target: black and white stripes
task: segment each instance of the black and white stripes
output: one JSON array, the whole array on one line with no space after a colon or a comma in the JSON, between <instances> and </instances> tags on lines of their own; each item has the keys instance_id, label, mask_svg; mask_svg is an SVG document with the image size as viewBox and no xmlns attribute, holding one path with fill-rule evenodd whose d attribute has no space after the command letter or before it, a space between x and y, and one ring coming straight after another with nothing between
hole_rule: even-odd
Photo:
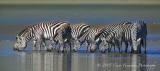
<instances>
[{"instance_id":1,"label":"black and white stripes","mask_svg":"<svg viewBox=\"0 0 160 71\"><path fill-rule=\"evenodd\" d=\"M105 45L109 46L109 44L115 46L117 46L119 50L119 52L121 52L122 44L122 42L124 42L126 46L125 48L125 52L129 51L128 50L128 46L130 43L131 48L131 52L140 53L141 45L145 48L145 53L146 51L146 39L147 33L146 24L142 22L137 22L139 23L124 24L119 25L116 27L114 28L116 29L109 31L111 30L105 30L102 35L106 34L106 36L100 36L104 38L104 42L106 43L103 43L103 47L104 45L107 46ZM104 50L106 49L101 46L103 49L102 51L106 51ZM108 49L111 48L109 47L105 48ZM110 35L107 35L108 34Z\"/></svg>"},{"instance_id":2,"label":"black and white stripes","mask_svg":"<svg viewBox=\"0 0 160 71\"><path fill-rule=\"evenodd\" d=\"M47 40L51 40L49 41L51 42L56 40L54 39L57 38L59 39L55 41L57 41L58 41L59 44L60 42L60 50L63 51L64 41L64 39L69 40L68 42L70 42L71 36L71 31L70 24L65 22L45 22L47 23L42 23L31 26L26 28L18 34L17 35L16 43L14 45L14 49L18 50L22 50L26 47L28 40L29 42L32 38L33 42L33 46L39 50L42 48L40 47L44 47L42 45L46 46L45 43L46 45L45 41ZM36 50L35 48L34 50ZM65 37L66 36L68 37Z\"/></svg>"},{"instance_id":3,"label":"black and white stripes","mask_svg":"<svg viewBox=\"0 0 160 71\"><path fill-rule=\"evenodd\" d=\"M124 22L119 24L115 24L97 25L90 25L82 23L80 24L72 24L65 22L46 22L34 25L27 27L19 33L18 33L16 38L16 42L14 45L14 49L18 50L22 50L27 46L27 42L31 40L33 40L33 44L35 48L36 46L35 50L39 49L40 51L41 47L45 47L45 50L49 49L50 50L54 48L58 49L58 51L64 51L66 47L66 42L68 45L69 48L70 46L70 50L74 50L75 51L79 50L79 49L83 43L87 42L87 51L92 52L93 52L97 49L98 49L102 52L104 52L107 50L111 51L111 49L117 47L120 53L121 51L122 53L122 43L124 42L125 46L126 44L125 51L126 53L128 50L128 45L132 46L131 47L131 51L140 53L141 46L143 46L145 49L145 53L146 51L146 46L147 28L146 23L145 23L142 21L134 22L130 22L126 21ZM46 41L49 40L49 45L46 44ZM52 44L54 44L57 46L52 46Z\"/></svg>"},{"instance_id":4,"label":"black and white stripes","mask_svg":"<svg viewBox=\"0 0 160 71\"><path fill-rule=\"evenodd\" d=\"M89 25L85 24L75 24L71 25L72 34L71 32L72 36L72 40L73 50L76 51L79 49L82 44L86 41L86 37L89 29L91 27Z\"/></svg>"}]
</instances>

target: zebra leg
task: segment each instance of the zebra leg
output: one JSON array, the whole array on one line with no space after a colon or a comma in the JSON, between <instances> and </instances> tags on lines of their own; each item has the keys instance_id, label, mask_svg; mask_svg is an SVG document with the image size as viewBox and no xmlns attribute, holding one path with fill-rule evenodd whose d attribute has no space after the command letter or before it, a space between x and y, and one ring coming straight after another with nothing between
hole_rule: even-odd
<instances>
[{"instance_id":1,"label":"zebra leg","mask_svg":"<svg viewBox=\"0 0 160 71\"><path fill-rule=\"evenodd\" d=\"M59 41L55 41L53 44L55 50L59 50L60 45Z\"/></svg>"},{"instance_id":2,"label":"zebra leg","mask_svg":"<svg viewBox=\"0 0 160 71\"><path fill-rule=\"evenodd\" d=\"M78 40L75 40L73 51L76 52L77 52L80 47L81 44L80 43Z\"/></svg>"},{"instance_id":3,"label":"zebra leg","mask_svg":"<svg viewBox=\"0 0 160 71\"><path fill-rule=\"evenodd\" d=\"M75 52L77 52L76 45L77 44L75 39L72 43L74 53Z\"/></svg>"},{"instance_id":4,"label":"zebra leg","mask_svg":"<svg viewBox=\"0 0 160 71\"><path fill-rule=\"evenodd\" d=\"M88 45L87 43L87 48L86 52L90 52L91 46L92 45L88 42L87 41Z\"/></svg>"},{"instance_id":5,"label":"zebra leg","mask_svg":"<svg viewBox=\"0 0 160 71\"><path fill-rule=\"evenodd\" d=\"M64 52L64 46L63 42L59 42L59 47L58 52Z\"/></svg>"},{"instance_id":6,"label":"zebra leg","mask_svg":"<svg viewBox=\"0 0 160 71\"><path fill-rule=\"evenodd\" d=\"M141 47L138 48L138 53L141 53Z\"/></svg>"},{"instance_id":7,"label":"zebra leg","mask_svg":"<svg viewBox=\"0 0 160 71\"><path fill-rule=\"evenodd\" d=\"M114 44L109 43L109 47L108 52L111 52L113 47L114 51L115 53L115 48L116 48Z\"/></svg>"},{"instance_id":8,"label":"zebra leg","mask_svg":"<svg viewBox=\"0 0 160 71\"><path fill-rule=\"evenodd\" d=\"M125 50L126 54L127 53L128 47L128 42L125 42L125 47L126 45Z\"/></svg>"},{"instance_id":9,"label":"zebra leg","mask_svg":"<svg viewBox=\"0 0 160 71\"><path fill-rule=\"evenodd\" d=\"M147 46L146 38L146 36L144 40L143 39L144 43L145 53L147 53L147 49L146 44Z\"/></svg>"},{"instance_id":10,"label":"zebra leg","mask_svg":"<svg viewBox=\"0 0 160 71\"><path fill-rule=\"evenodd\" d=\"M59 40L59 47L60 45L59 50L60 52L64 52L64 48L67 48L65 47L64 46L64 41L62 36L58 36L60 37ZM61 34L60 33L60 35L61 35Z\"/></svg>"},{"instance_id":11,"label":"zebra leg","mask_svg":"<svg viewBox=\"0 0 160 71\"><path fill-rule=\"evenodd\" d=\"M108 44L109 46L107 50L109 51L107 52L111 52L112 45L110 44Z\"/></svg>"},{"instance_id":12,"label":"zebra leg","mask_svg":"<svg viewBox=\"0 0 160 71\"><path fill-rule=\"evenodd\" d=\"M41 48L42 46L44 50L47 50L47 42L46 41L48 40L42 39L41 46Z\"/></svg>"},{"instance_id":13,"label":"zebra leg","mask_svg":"<svg viewBox=\"0 0 160 71\"><path fill-rule=\"evenodd\" d=\"M70 44L71 50L73 50L73 43L71 39Z\"/></svg>"},{"instance_id":14,"label":"zebra leg","mask_svg":"<svg viewBox=\"0 0 160 71\"><path fill-rule=\"evenodd\" d=\"M106 48L107 50L109 46L109 42L108 44L105 40L101 42L99 46L99 49L101 53L105 53L106 52Z\"/></svg>"},{"instance_id":15,"label":"zebra leg","mask_svg":"<svg viewBox=\"0 0 160 71\"><path fill-rule=\"evenodd\" d=\"M68 41L64 43L65 47L67 52L71 52L72 50L71 46L71 42Z\"/></svg>"},{"instance_id":16,"label":"zebra leg","mask_svg":"<svg viewBox=\"0 0 160 71\"><path fill-rule=\"evenodd\" d=\"M71 51L74 50L74 40L71 40L70 45L71 43L70 47L71 45Z\"/></svg>"},{"instance_id":17,"label":"zebra leg","mask_svg":"<svg viewBox=\"0 0 160 71\"><path fill-rule=\"evenodd\" d=\"M106 48L105 50L104 45L100 50L101 53L105 53L106 52Z\"/></svg>"},{"instance_id":18,"label":"zebra leg","mask_svg":"<svg viewBox=\"0 0 160 71\"><path fill-rule=\"evenodd\" d=\"M67 43L67 49L68 47L67 51L71 52L72 50L72 48L71 43L72 45L71 41L67 41L66 45Z\"/></svg>"},{"instance_id":19,"label":"zebra leg","mask_svg":"<svg viewBox=\"0 0 160 71\"><path fill-rule=\"evenodd\" d=\"M120 54L121 52L121 44L120 46L121 42L120 41L116 41L118 42L117 45L117 47Z\"/></svg>"},{"instance_id":20,"label":"zebra leg","mask_svg":"<svg viewBox=\"0 0 160 71\"><path fill-rule=\"evenodd\" d=\"M64 50L64 42L62 30L58 30L60 31L56 31L58 32L56 37L54 38L58 38L57 40L58 42L58 46L59 44L58 48L58 52L63 52Z\"/></svg>"},{"instance_id":21,"label":"zebra leg","mask_svg":"<svg viewBox=\"0 0 160 71\"><path fill-rule=\"evenodd\" d=\"M34 45L33 50L40 50L41 46L41 40L36 40L34 41L33 42L33 47Z\"/></svg>"},{"instance_id":22,"label":"zebra leg","mask_svg":"<svg viewBox=\"0 0 160 71\"><path fill-rule=\"evenodd\" d=\"M118 45L118 49L119 53L121 53L121 49L120 45Z\"/></svg>"},{"instance_id":23,"label":"zebra leg","mask_svg":"<svg viewBox=\"0 0 160 71\"><path fill-rule=\"evenodd\" d=\"M113 44L114 52L116 52L116 46L114 45Z\"/></svg>"},{"instance_id":24,"label":"zebra leg","mask_svg":"<svg viewBox=\"0 0 160 71\"><path fill-rule=\"evenodd\" d=\"M105 45L102 41L102 44L101 42L99 46L99 50L101 53L105 53Z\"/></svg>"},{"instance_id":25,"label":"zebra leg","mask_svg":"<svg viewBox=\"0 0 160 71\"><path fill-rule=\"evenodd\" d=\"M35 43L35 49L40 50L41 50L42 42L42 40L41 39L37 39L37 41Z\"/></svg>"},{"instance_id":26,"label":"zebra leg","mask_svg":"<svg viewBox=\"0 0 160 71\"><path fill-rule=\"evenodd\" d=\"M45 50L50 51L54 50L53 49L52 43L53 44L54 43L53 40L49 40L48 45Z\"/></svg>"},{"instance_id":27,"label":"zebra leg","mask_svg":"<svg viewBox=\"0 0 160 71\"><path fill-rule=\"evenodd\" d=\"M33 49L31 50L36 50L36 40L33 40Z\"/></svg>"},{"instance_id":28,"label":"zebra leg","mask_svg":"<svg viewBox=\"0 0 160 71\"><path fill-rule=\"evenodd\" d=\"M131 52L129 53L133 53L134 52L133 45L131 47Z\"/></svg>"},{"instance_id":29,"label":"zebra leg","mask_svg":"<svg viewBox=\"0 0 160 71\"><path fill-rule=\"evenodd\" d=\"M70 47L71 45L71 50L75 52L78 50L76 49L75 48L76 44L74 39L72 39L70 43L71 44Z\"/></svg>"}]
</instances>

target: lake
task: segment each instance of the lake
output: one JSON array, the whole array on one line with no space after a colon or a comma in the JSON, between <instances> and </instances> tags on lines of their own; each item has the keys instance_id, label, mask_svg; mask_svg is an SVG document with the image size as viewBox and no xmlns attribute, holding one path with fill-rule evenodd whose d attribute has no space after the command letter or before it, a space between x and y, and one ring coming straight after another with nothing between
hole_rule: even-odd
<instances>
[{"instance_id":1,"label":"lake","mask_svg":"<svg viewBox=\"0 0 160 71\"><path fill-rule=\"evenodd\" d=\"M0 5L0 61L0 70L3 71L59 71L159 71L160 69L160 35L159 31L160 25L160 5ZM109 53L105 53L103 54L98 52L94 53L86 53L85 51L86 47L82 47L79 52L69 53L62 53L42 51L31 51L32 46L29 43L29 45L25 51L19 52L13 51L12 49L16 34L22 30L25 26L34 24L45 21L67 21L74 24L80 23L95 24L109 24L120 23L127 20L131 21L144 20L147 24L148 31L147 42L147 54L142 53L142 54L119 53L115 52Z\"/></svg>"}]
</instances>

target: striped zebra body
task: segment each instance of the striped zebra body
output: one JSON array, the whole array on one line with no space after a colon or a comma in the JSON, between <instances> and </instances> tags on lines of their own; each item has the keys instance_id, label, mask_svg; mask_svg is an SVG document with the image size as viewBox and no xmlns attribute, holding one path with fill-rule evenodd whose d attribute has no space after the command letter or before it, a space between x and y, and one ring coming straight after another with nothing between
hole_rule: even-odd
<instances>
[{"instance_id":1,"label":"striped zebra body","mask_svg":"<svg viewBox=\"0 0 160 71\"><path fill-rule=\"evenodd\" d=\"M107 31L106 30L102 33L106 35L102 35L102 37L105 37L101 40L104 42L103 44L105 43L105 46L107 46L107 48L106 47L102 47L102 49L101 50L102 52L105 52L106 49L111 50L112 47L109 47L109 46L113 46L114 48L117 47L119 49L119 52L120 52L121 45L120 45L122 41L122 35L119 34L122 34L122 32L119 32L119 30ZM105 49L106 48L106 49Z\"/></svg>"},{"instance_id":2,"label":"striped zebra body","mask_svg":"<svg viewBox=\"0 0 160 71\"><path fill-rule=\"evenodd\" d=\"M119 26L119 29L116 30L120 30L118 31L122 33L120 33L122 40L120 41L124 42L126 47L125 48L125 52L129 51L128 50L128 47L129 43L132 49L132 36L131 32L132 30L133 24L129 24L125 25ZM122 47L122 42L121 45Z\"/></svg>"},{"instance_id":3,"label":"striped zebra body","mask_svg":"<svg viewBox=\"0 0 160 71\"><path fill-rule=\"evenodd\" d=\"M90 28L89 32L88 30L88 35L86 40L87 40L89 44L88 45L87 50L90 52L94 52L98 47L99 49L100 42L101 44L100 36L105 29L105 27L100 25L92 25Z\"/></svg>"},{"instance_id":4,"label":"striped zebra body","mask_svg":"<svg viewBox=\"0 0 160 71\"><path fill-rule=\"evenodd\" d=\"M71 35L72 33L72 40L73 50L76 51L80 48L81 45L85 42L87 34L86 34L88 31L90 27L89 25L85 24L72 24L71 27L72 31Z\"/></svg>"},{"instance_id":5,"label":"striped zebra body","mask_svg":"<svg viewBox=\"0 0 160 71\"><path fill-rule=\"evenodd\" d=\"M103 40L103 44L101 44L102 46L101 45L102 49L102 50L100 51L105 52L106 49L111 50L111 49L113 46L115 51L115 47L118 47L120 53L122 51L120 50L122 45L122 42L125 42L127 48L128 46L128 42L130 39L130 32L128 32L130 29L125 29L125 27L129 27L129 26L131 23L132 22L123 22L125 23L115 24L110 24L105 26L106 28L104 32L103 31L103 35L100 36L105 38L101 40ZM105 48L104 46L105 44ZM130 27L131 28L131 25ZM128 33L125 33L126 32Z\"/></svg>"},{"instance_id":6,"label":"striped zebra body","mask_svg":"<svg viewBox=\"0 0 160 71\"><path fill-rule=\"evenodd\" d=\"M106 38L109 40L109 37L111 38L112 36L112 40L108 41L106 43L105 40L106 39L102 39L100 40L104 41L104 42L102 42L101 46L101 50L99 51L104 52L105 52L106 49L108 49L110 51L112 47L114 47L114 51L115 51L115 47L118 47L120 51L120 45L122 42L123 41L118 41L119 39L118 38L120 37L114 35L120 30L118 30L115 31L115 28L118 28L118 26L130 24L132 23L127 21L124 22L123 22L119 24L113 24L103 25L105 26L101 25L105 28L105 32L104 30L103 33L100 37L102 37ZM109 34L111 35L107 38L108 34L109 36ZM117 44L112 44L115 43ZM113 30L114 32L112 32ZM105 48L104 46L105 44ZM117 31L117 32L116 33L116 31ZM114 40L113 41L113 39L114 39ZM118 39L118 40L117 41L117 39ZM118 44L118 42L119 42L119 43ZM106 47L107 47L108 48L106 48Z\"/></svg>"},{"instance_id":7,"label":"striped zebra body","mask_svg":"<svg viewBox=\"0 0 160 71\"><path fill-rule=\"evenodd\" d=\"M145 29L141 26L143 25L138 25L142 27L138 27L138 26L131 23L129 24L121 24L116 26L118 27L114 27L116 28L110 31L108 29L104 32L102 33L106 34L110 34L106 36L106 35L102 37L105 37L105 39L109 44L108 43L108 47L109 45L110 44L115 46L116 45L119 49L120 52L121 50L120 49L122 45L122 42L124 42L126 46L125 52L127 52L128 48L129 43L131 47L131 51L136 48L132 48L135 47L137 48L139 44L140 45L143 43L139 43L140 39L137 39L139 35L139 38L144 38L144 41L146 36L145 36L141 34L146 34L146 31L144 31ZM136 41L134 41L132 40L134 39L136 38ZM134 42L134 46L133 43L133 41ZM103 52L105 50L104 48ZM139 30L140 29L142 30Z\"/></svg>"},{"instance_id":8,"label":"striped zebra body","mask_svg":"<svg viewBox=\"0 0 160 71\"><path fill-rule=\"evenodd\" d=\"M100 44L102 40L100 40L100 36L104 30L108 30L113 31L111 30L115 29L115 27L119 26L117 25L121 25L123 24L111 24L107 25L90 25L89 31L86 32L88 33L86 33L80 38L79 38L81 42L83 38L83 41L87 41L87 45L88 43L87 48L87 49L89 52L92 51L94 52L95 51L97 47L99 47ZM131 23L129 22L124 22L123 25L125 24ZM106 35L105 33L105 36L108 35L108 31Z\"/></svg>"},{"instance_id":9,"label":"striped zebra body","mask_svg":"<svg viewBox=\"0 0 160 71\"><path fill-rule=\"evenodd\" d=\"M39 50L42 46L43 43L45 46L45 40L49 40L53 41L54 38L58 35L59 35L59 28L60 30L62 26L66 24L69 25L69 24L64 22L60 22L56 23L57 22L50 23L52 22L48 22L46 23L42 23L31 26L27 28L20 32L17 36L18 39L21 38L25 39L23 40L18 40L16 41L15 46L15 48L19 50L19 49L23 49L22 50L26 47L27 42L31 40L32 39L33 39L33 43L34 47L39 48ZM62 43L63 42L62 39L63 41L62 37L59 41L59 43ZM16 42L19 42L23 43L24 45L22 46L18 43ZM62 46L61 48L63 49ZM18 46L19 45L21 46Z\"/></svg>"}]
</instances>

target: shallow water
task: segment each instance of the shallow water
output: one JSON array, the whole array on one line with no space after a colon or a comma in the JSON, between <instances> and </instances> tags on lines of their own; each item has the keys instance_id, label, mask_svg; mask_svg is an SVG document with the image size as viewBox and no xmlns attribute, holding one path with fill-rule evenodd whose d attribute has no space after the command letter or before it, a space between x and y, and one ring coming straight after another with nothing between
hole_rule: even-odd
<instances>
[{"instance_id":1,"label":"shallow water","mask_svg":"<svg viewBox=\"0 0 160 71\"><path fill-rule=\"evenodd\" d=\"M148 51L147 49L147 54L139 54L121 53L114 52L110 53L105 53L103 54L98 52L92 53L87 53L84 51L75 52L69 53L71 52L61 53L54 52L40 51L34 51L30 50L31 46L27 46L29 47L24 51L19 52L15 51L12 50L13 41L6 40L8 41L1 41L0 44L0 70L5 71L12 71L10 70L17 71L107 71L105 70L114 71L159 71L160 63L160 54L159 42L156 42L148 41L148 47L147 45Z\"/></svg>"},{"instance_id":2,"label":"shallow water","mask_svg":"<svg viewBox=\"0 0 160 71\"><path fill-rule=\"evenodd\" d=\"M142 55L132 54L120 54L112 53L107 54L91 53L63 53L45 52L16 52L16 55L12 56L0 56L1 57L0 62L1 60L0 69L3 71L12 71L10 70L17 71L72 71L104 71L108 70L113 71L151 71L158 71L160 68L159 69L160 63L159 56L155 55L146 55L140 54Z\"/></svg>"}]
</instances>

